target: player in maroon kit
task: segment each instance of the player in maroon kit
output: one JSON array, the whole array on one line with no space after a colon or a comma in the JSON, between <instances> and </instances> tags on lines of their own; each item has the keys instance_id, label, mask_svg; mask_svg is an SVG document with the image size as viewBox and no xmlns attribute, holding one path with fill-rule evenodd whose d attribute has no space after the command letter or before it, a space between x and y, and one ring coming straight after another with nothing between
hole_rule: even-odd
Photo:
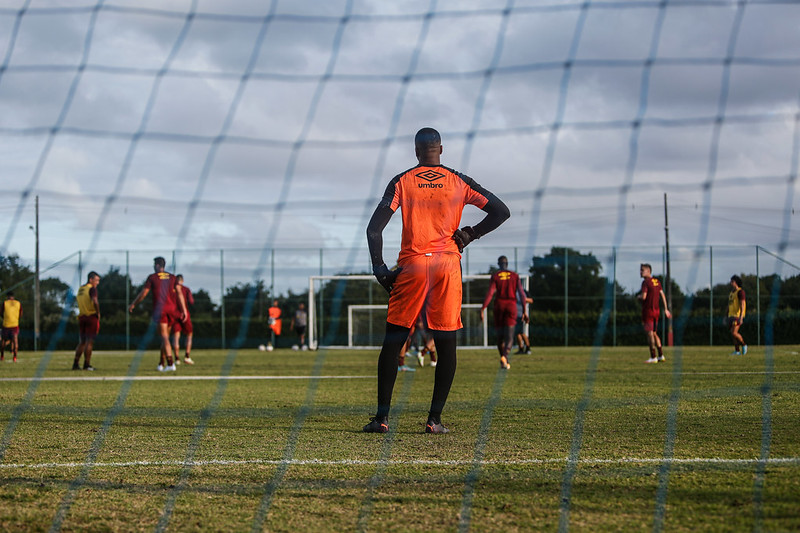
<instances>
[{"instance_id":1,"label":"player in maroon kit","mask_svg":"<svg viewBox=\"0 0 800 533\"><path fill-rule=\"evenodd\" d=\"M524 302L526 297L521 281L517 273L508 270L508 260L506 256L499 256L498 261L499 270L492 274L489 287L480 311L480 319L483 320L485 311L496 292L497 294L493 310L495 326L497 337L497 345L500 356L500 365L502 369L510 369L510 352L513 344L514 330L517 318L517 299L518 295ZM523 309L523 320L527 320L527 315Z\"/></svg>"},{"instance_id":2,"label":"player in maroon kit","mask_svg":"<svg viewBox=\"0 0 800 533\"><path fill-rule=\"evenodd\" d=\"M169 334L171 327L176 321L185 319L187 312L183 292L177 289L177 278L172 274L165 271L165 259L157 256L154 260L154 273L147 278L141 291L130 305L128 311L132 313L136 305L142 301L152 290L153 294L153 310L152 319L158 329L161 339L161 357L158 371L175 371L172 349L169 338Z\"/></svg>"},{"instance_id":3,"label":"player in maroon kit","mask_svg":"<svg viewBox=\"0 0 800 533\"><path fill-rule=\"evenodd\" d=\"M652 267L648 264L640 264L640 275L643 279L640 293L637 297L642 301L642 322L645 333L647 337L650 353L650 358L645 363L653 363L664 362L665 358L663 354L661 340L657 333L657 326L660 315L660 300L664 302L665 316L670 319L671 314L668 308L666 299L660 281L656 278L652 277Z\"/></svg>"},{"instance_id":4,"label":"player in maroon kit","mask_svg":"<svg viewBox=\"0 0 800 533\"><path fill-rule=\"evenodd\" d=\"M174 352L176 365L180 362L180 341L181 333L185 333L186 342L184 362L193 366L194 362L191 358L191 354L193 335L193 327L188 309L188 305L194 305L194 300L191 290L183 284L184 279L182 274L177 274L176 279L177 287L183 294L187 309L184 319L176 321L172 327Z\"/></svg>"}]
</instances>

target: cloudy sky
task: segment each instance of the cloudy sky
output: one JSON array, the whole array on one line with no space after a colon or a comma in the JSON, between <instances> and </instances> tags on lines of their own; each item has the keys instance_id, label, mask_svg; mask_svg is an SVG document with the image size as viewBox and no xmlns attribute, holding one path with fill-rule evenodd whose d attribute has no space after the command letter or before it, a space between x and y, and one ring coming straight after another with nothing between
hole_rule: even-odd
<instances>
[{"instance_id":1,"label":"cloudy sky","mask_svg":"<svg viewBox=\"0 0 800 533\"><path fill-rule=\"evenodd\" d=\"M664 243L664 194L668 194L670 238L679 284L692 287L725 280L730 272L755 272L757 244L800 265L796 183L800 132L800 4L780 2L589 2L543 1L215 0L0 0L0 251L34 262L34 197L39 196L42 267L80 251L83 265L100 271L129 262L134 279L146 277L154 254L176 256L177 268L196 275L194 285L219 292L219 263L226 264L226 283L266 276L280 290L304 290L307 275L368 269L364 227L389 178L415 164L412 139L419 127L433 126L442 132L445 164L468 174L508 203L513 216L502 228L470 248L469 270L485 271L499 253L514 254L521 270L551 246L572 246L606 259L612 246L620 250L616 270L628 288L635 284L641 259L660 265ZM385 231L385 257L394 258L399 244L399 217ZM58 275L67 280L77 260L71 257ZM481 211L466 209L464 224L479 221ZM718 250L709 274L708 247ZM776 267L762 258L761 270ZM784 263L783 274L798 273Z\"/></svg>"}]
</instances>

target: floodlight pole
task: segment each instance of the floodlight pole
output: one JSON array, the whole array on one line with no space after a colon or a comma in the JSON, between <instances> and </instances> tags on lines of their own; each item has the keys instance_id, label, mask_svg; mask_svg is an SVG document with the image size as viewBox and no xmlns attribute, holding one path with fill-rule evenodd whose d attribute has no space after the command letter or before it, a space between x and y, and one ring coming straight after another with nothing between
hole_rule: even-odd
<instances>
[{"instance_id":1,"label":"floodlight pole","mask_svg":"<svg viewBox=\"0 0 800 533\"><path fill-rule=\"evenodd\" d=\"M671 275L670 260L669 237L668 212L667 199L667 193L664 193L664 206L665 228L665 245L666 271L665 280L667 304L670 309L672 309ZM673 322L671 318L667 318L668 329L667 336L667 346L673 346L674 337L673 336Z\"/></svg>"}]
</instances>

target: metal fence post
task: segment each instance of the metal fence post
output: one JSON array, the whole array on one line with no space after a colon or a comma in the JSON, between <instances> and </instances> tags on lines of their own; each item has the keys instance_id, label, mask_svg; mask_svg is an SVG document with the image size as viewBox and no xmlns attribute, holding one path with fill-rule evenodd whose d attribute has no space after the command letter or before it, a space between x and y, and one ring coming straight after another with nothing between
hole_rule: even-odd
<instances>
[{"instance_id":1,"label":"metal fence post","mask_svg":"<svg viewBox=\"0 0 800 533\"><path fill-rule=\"evenodd\" d=\"M709 272L709 285L710 289L709 302L709 346L713 346L713 317L714 313L713 302L713 285L714 287L713 278L713 246L709 246L709 257L710 261Z\"/></svg>"},{"instance_id":2,"label":"metal fence post","mask_svg":"<svg viewBox=\"0 0 800 533\"><path fill-rule=\"evenodd\" d=\"M612 289L612 315L613 319L612 323L613 341L613 346L617 347L617 312L616 289L616 276L617 262L616 247L612 247L613 272Z\"/></svg>"},{"instance_id":3,"label":"metal fence post","mask_svg":"<svg viewBox=\"0 0 800 533\"><path fill-rule=\"evenodd\" d=\"M761 346L761 323L760 300L760 281L759 258L759 250L760 246L756 245L756 292L757 298L756 302L757 316L757 345Z\"/></svg>"},{"instance_id":4,"label":"metal fence post","mask_svg":"<svg viewBox=\"0 0 800 533\"><path fill-rule=\"evenodd\" d=\"M274 293L275 268L275 249L273 248L271 249L270 264L270 298L275 299L276 297Z\"/></svg>"},{"instance_id":5,"label":"metal fence post","mask_svg":"<svg viewBox=\"0 0 800 533\"><path fill-rule=\"evenodd\" d=\"M126 307L130 304L130 286L131 286L129 270L129 251L125 250L125 254L126 272L125 276L126 280ZM127 308L125 310L126 336L126 351L130 351L130 313Z\"/></svg>"},{"instance_id":6,"label":"metal fence post","mask_svg":"<svg viewBox=\"0 0 800 533\"><path fill-rule=\"evenodd\" d=\"M667 258L666 253L666 247L662 245L662 272L665 273L666 271ZM669 319L665 319L662 323L662 333L661 338L666 340L666 324ZM665 283L664 290L666 290L666 284L670 282L665 275ZM675 316L673 313L673 317Z\"/></svg>"},{"instance_id":7,"label":"metal fence post","mask_svg":"<svg viewBox=\"0 0 800 533\"><path fill-rule=\"evenodd\" d=\"M565 346L568 346L568 278L569 280L568 271L568 252L565 246L564 253L564 324Z\"/></svg>"},{"instance_id":8,"label":"metal fence post","mask_svg":"<svg viewBox=\"0 0 800 533\"><path fill-rule=\"evenodd\" d=\"M221 288L220 302L221 335L221 349L225 350L226 344L226 327L225 304L224 268L224 250L220 249L220 290Z\"/></svg>"}]
</instances>

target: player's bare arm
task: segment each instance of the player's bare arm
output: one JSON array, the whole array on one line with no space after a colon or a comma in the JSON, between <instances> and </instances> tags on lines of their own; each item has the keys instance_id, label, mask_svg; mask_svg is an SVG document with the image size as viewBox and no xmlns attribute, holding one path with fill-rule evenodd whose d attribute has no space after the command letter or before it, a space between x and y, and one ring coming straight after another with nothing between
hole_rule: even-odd
<instances>
[{"instance_id":1,"label":"player's bare arm","mask_svg":"<svg viewBox=\"0 0 800 533\"><path fill-rule=\"evenodd\" d=\"M660 294L663 302L665 311L665 315L667 318L671 318L671 313L668 307L666 297L663 291Z\"/></svg>"},{"instance_id":2,"label":"player's bare arm","mask_svg":"<svg viewBox=\"0 0 800 533\"><path fill-rule=\"evenodd\" d=\"M525 323L529 323L529 317L527 311L527 303L528 299L525 293L521 280L519 280L517 290L517 294L520 299L521 297L522 307L522 319Z\"/></svg>"},{"instance_id":3,"label":"player's bare arm","mask_svg":"<svg viewBox=\"0 0 800 533\"><path fill-rule=\"evenodd\" d=\"M130 305L129 308L129 313L132 313L136 305L138 305L149 293L149 287L144 287Z\"/></svg>"},{"instance_id":4,"label":"player's bare arm","mask_svg":"<svg viewBox=\"0 0 800 533\"><path fill-rule=\"evenodd\" d=\"M491 283L488 290L481 308L479 314L481 322L484 318L484 312L487 307L491 301L493 296L496 291L496 287L494 283Z\"/></svg>"},{"instance_id":5,"label":"player's bare arm","mask_svg":"<svg viewBox=\"0 0 800 533\"><path fill-rule=\"evenodd\" d=\"M95 293L92 297L92 301L96 311L98 318L100 317L99 302L99 301L96 291Z\"/></svg>"},{"instance_id":6,"label":"player's bare arm","mask_svg":"<svg viewBox=\"0 0 800 533\"><path fill-rule=\"evenodd\" d=\"M180 286L176 286L176 292L178 299L181 312L180 318L183 323L188 315L186 303L183 293Z\"/></svg>"}]
</instances>

